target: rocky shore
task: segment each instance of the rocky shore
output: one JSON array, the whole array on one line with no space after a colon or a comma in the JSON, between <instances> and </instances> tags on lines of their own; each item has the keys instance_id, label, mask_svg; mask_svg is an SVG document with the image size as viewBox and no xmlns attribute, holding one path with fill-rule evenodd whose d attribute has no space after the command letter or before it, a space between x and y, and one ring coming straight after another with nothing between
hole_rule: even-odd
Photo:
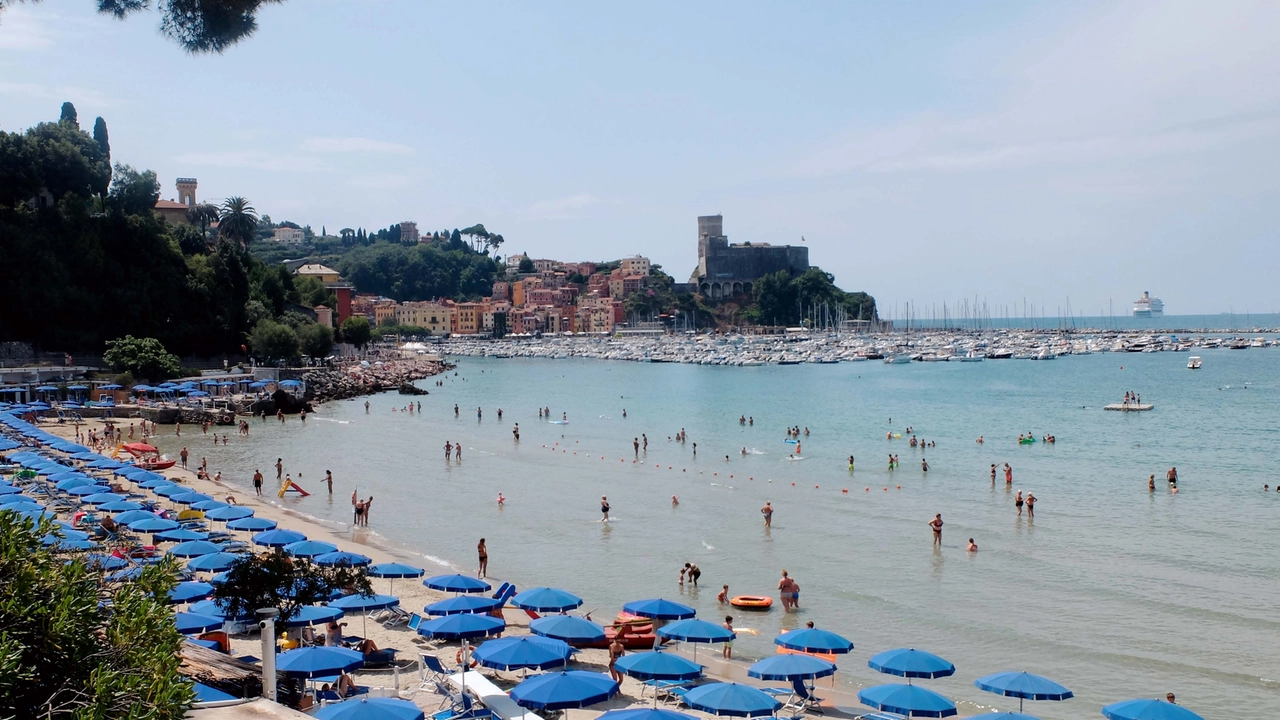
<instances>
[{"instance_id":1,"label":"rocky shore","mask_svg":"<svg viewBox=\"0 0 1280 720\"><path fill-rule=\"evenodd\" d=\"M455 367L445 362L410 359L367 364L357 363L331 369L317 369L306 372L300 379L306 384L306 400L316 404L334 400L346 399L380 392L400 390L414 381L442 373Z\"/></svg>"}]
</instances>

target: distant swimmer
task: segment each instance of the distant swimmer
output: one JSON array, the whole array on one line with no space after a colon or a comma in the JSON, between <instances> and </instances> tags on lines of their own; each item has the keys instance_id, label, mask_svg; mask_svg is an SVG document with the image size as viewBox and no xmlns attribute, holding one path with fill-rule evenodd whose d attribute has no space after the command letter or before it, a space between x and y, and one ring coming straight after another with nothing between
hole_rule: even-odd
<instances>
[{"instance_id":1,"label":"distant swimmer","mask_svg":"<svg viewBox=\"0 0 1280 720\"><path fill-rule=\"evenodd\" d=\"M672 494L671 499L671 503L672 507L677 507L679 504L679 500L678 496Z\"/></svg>"},{"instance_id":2,"label":"distant swimmer","mask_svg":"<svg viewBox=\"0 0 1280 720\"><path fill-rule=\"evenodd\" d=\"M1034 517L1034 507L1037 500L1033 493L1028 492L1026 499L1026 505L1028 517Z\"/></svg>"},{"instance_id":3,"label":"distant swimmer","mask_svg":"<svg viewBox=\"0 0 1280 720\"><path fill-rule=\"evenodd\" d=\"M562 421L567 423L568 421L567 416L567 412L563 412L565 413L562 413Z\"/></svg>"},{"instance_id":4,"label":"distant swimmer","mask_svg":"<svg viewBox=\"0 0 1280 720\"><path fill-rule=\"evenodd\" d=\"M922 472L928 472L929 466L926 459L922 458L921 462Z\"/></svg>"},{"instance_id":5,"label":"distant swimmer","mask_svg":"<svg viewBox=\"0 0 1280 720\"><path fill-rule=\"evenodd\" d=\"M331 470L326 470L326 474L325 481L328 487L328 491L331 496L333 492L333 478Z\"/></svg>"},{"instance_id":6,"label":"distant swimmer","mask_svg":"<svg viewBox=\"0 0 1280 720\"><path fill-rule=\"evenodd\" d=\"M968 544L966 550L971 553L978 551L978 547L973 538L969 538Z\"/></svg>"},{"instance_id":7,"label":"distant swimmer","mask_svg":"<svg viewBox=\"0 0 1280 720\"><path fill-rule=\"evenodd\" d=\"M891 441L892 437L892 431L888 431L887 433L886 431L886 439Z\"/></svg>"},{"instance_id":8,"label":"distant swimmer","mask_svg":"<svg viewBox=\"0 0 1280 720\"><path fill-rule=\"evenodd\" d=\"M366 409L366 414L369 414L370 410L370 403L367 399L364 403L365 411Z\"/></svg>"},{"instance_id":9,"label":"distant swimmer","mask_svg":"<svg viewBox=\"0 0 1280 720\"><path fill-rule=\"evenodd\" d=\"M725 462L729 462L730 461L730 457L729 455L725 455Z\"/></svg>"},{"instance_id":10,"label":"distant swimmer","mask_svg":"<svg viewBox=\"0 0 1280 720\"><path fill-rule=\"evenodd\" d=\"M642 433L641 440L642 438L642 449L647 453L648 442L647 438L647 434Z\"/></svg>"},{"instance_id":11,"label":"distant swimmer","mask_svg":"<svg viewBox=\"0 0 1280 720\"><path fill-rule=\"evenodd\" d=\"M477 407L477 418L478 420L482 419L482 409L481 407Z\"/></svg>"},{"instance_id":12,"label":"distant swimmer","mask_svg":"<svg viewBox=\"0 0 1280 720\"><path fill-rule=\"evenodd\" d=\"M997 470L995 464L991 464L990 469L990 474L992 485L994 486L996 480Z\"/></svg>"},{"instance_id":13,"label":"distant swimmer","mask_svg":"<svg viewBox=\"0 0 1280 720\"><path fill-rule=\"evenodd\" d=\"M743 457L747 455L747 450L745 446L743 446L740 453Z\"/></svg>"},{"instance_id":14,"label":"distant swimmer","mask_svg":"<svg viewBox=\"0 0 1280 720\"><path fill-rule=\"evenodd\" d=\"M1149 476L1148 487L1149 492L1155 492L1155 488L1154 473Z\"/></svg>"},{"instance_id":15,"label":"distant swimmer","mask_svg":"<svg viewBox=\"0 0 1280 720\"><path fill-rule=\"evenodd\" d=\"M516 423L513 428L513 437L517 442L520 438L520 432L519 425L520 424Z\"/></svg>"},{"instance_id":16,"label":"distant swimmer","mask_svg":"<svg viewBox=\"0 0 1280 720\"><path fill-rule=\"evenodd\" d=\"M748 423L749 427L754 425L754 421L753 416L748 418Z\"/></svg>"},{"instance_id":17,"label":"distant swimmer","mask_svg":"<svg viewBox=\"0 0 1280 720\"><path fill-rule=\"evenodd\" d=\"M497 496L497 505L500 509L504 506L505 502L505 498L502 492L500 490Z\"/></svg>"},{"instance_id":18,"label":"distant swimmer","mask_svg":"<svg viewBox=\"0 0 1280 720\"><path fill-rule=\"evenodd\" d=\"M697 450L697 443L695 442L693 443L692 444L692 453L694 458L696 458Z\"/></svg>"},{"instance_id":19,"label":"distant swimmer","mask_svg":"<svg viewBox=\"0 0 1280 720\"><path fill-rule=\"evenodd\" d=\"M764 526L767 528L771 527L771 520L773 513L773 509L770 501L767 501L760 511L764 518Z\"/></svg>"},{"instance_id":20,"label":"distant swimmer","mask_svg":"<svg viewBox=\"0 0 1280 720\"><path fill-rule=\"evenodd\" d=\"M543 410L541 407L538 410L538 416L540 420L544 417Z\"/></svg>"},{"instance_id":21,"label":"distant swimmer","mask_svg":"<svg viewBox=\"0 0 1280 720\"><path fill-rule=\"evenodd\" d=\"M933 534L933 544L939 547L941 546L943 521L939 512L932 521L928 523L932 530Z\"/></svg>"},{"instance_id":22,"label":"distant swimmer","mask_svg":"<svg viewBox=\"0 0 1280 720\"><path fill-rule=\"evenodd\" d=\"M740 426L745 426L746 424L746 419L745 415L741 415L743 416L740 416L739 421Z\"/></svg>"},{"instance_id":23,"label":"distant swimmer","mask_svg":"<svg viewBox=\"0 0 1280 720\"><path fill-rule=\"evenodd\" d=\"M848 470L852 472L855 468L854 461L854 456L850 455L848 459Z\"/></svg>"},{"instance_id":24,"label":"distant swimmer","mask_svg":"<svg viewBox=\"0 0 1280 720\"><path fill-rule=\"evenodd\" d=\"M501 408L497 408L497 416L499 420L500 421L501 421L503 416L503 412Z\"/></svg>"},{"instance_id":25,"label":"distant swimmer","mask_svg":"<svg viewBox=\"0 0 1280 720\"><path fill-rule=\"evenodd\" d=\"M611 507L606 496L602 496L600 506L602 514L601 522L605 522L609 521L609 512Z\"/></svg>"},{"instance_id":26,"label":"distant swimmer","mask_svg":"<svg viewBox=\"0 0 1280 720\"><path fill-rule=\"evenodd\" d=\"M622 410L622 417L625 419L627 416L627 411L624 407Z\"/></svg>"},{"instance_id":27,"label":"distant swimmer","mask_svg":"<svg viewBox=\"0 0 1280 720\"><path fill-rule=\"evenodd\" d=\"M984 442L984 437L981 435L977 438L976 442L979 444L983 444Z\"/></svg>"}]
</instances>

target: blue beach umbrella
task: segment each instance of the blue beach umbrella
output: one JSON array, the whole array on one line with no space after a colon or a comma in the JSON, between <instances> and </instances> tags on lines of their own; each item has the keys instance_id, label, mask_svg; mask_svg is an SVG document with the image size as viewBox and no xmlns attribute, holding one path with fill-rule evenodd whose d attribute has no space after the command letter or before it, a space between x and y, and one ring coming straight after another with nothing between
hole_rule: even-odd
<instances>
[{"instance_id":1,"label":"blue beach umbrella","mask_svg":"<svg viewBox=\"0 0 1280 720\"><path fill-rule=\"evenodd\" d=\"M492 588L489 584L478 579L459 574L434 576L423 581L424 585L429 588L442 591L458 593L471 593L486 592Z\"/></svg>"},{"instance_id":2,"label":"blue beach umbrella","mask_svg":"<svg viewBox=\"0 0 1280 720\"><path fill-rule=\"evenodd\" d=\"M245 611L239 618L232 618L228 613L224 606L215 600L206 600L194 603L189 606L190 612L198 614L227 619L244 620L252 619L253 615L252 611Z\"/></svg>"},{"instance_id":3,"label":"blue beach umbrella","mask_svg":"<svg viewBox=\"0 0 1280 720\"><path fill-rule=\"evenodd\" d=\"M683 699L686 704L695 709L717 715L724 715L742 717L758 717L772 714L781 707L781 702L755 687L734 683L713 683L697 687L687 692Z\"/></svg>"},{"instance_id":4,"label":"blue beach umbrella","mask_svg":"<svg viewBox=\"0 0 1280 720\"><path fill-rule=\"evenodd\" d=\"M411 702L395 698L376 698L362 697L325 705L313 716L319 720L424 720L424 712Z\"/></svg>"},{"instance_id":5,"label":"blue beach umbrella","mask_svg":"<svg viewBox=\"0 0 1280 720\"><path fill-rule=\"evenodd\" d=\"M284 546L284 550L292 556L302 558L311 558L330 553L336 552L338 549L335 544L322 541L307 540L303 540Z\"/></svg>"},{"instance_id":6,"label":"blue beach umbrella","mask_svg":"<svg viewBox=\"0 0 1280 720\"><path fill-rule=\"evenodd\" d=\"M417 631L420 635L449 640L462 640L500 634L505 627L505 621L486 615L463 613L434 618L419 624Z\"/></svg>"},{"instance_id":7,"label":"blue beach umbrella","mask_svg":"<svg viewBox=\"0 0 1280 720\"><path fill-rule=\"evenodd\" d=\"M511 598L512 605L519 608L536 612L563 612L580 607L584 603L581 598L567 591L555 588L539 587L526 590L517 594Z\"/></svg>"},{"instance_id":8,"label":"blue beach umbrella","mask_svg":"<svg viewBox=\"0 0 1280 720\"><path fill-rule=\"evenodd\" d=\"M768 681L787 681L816 679L833 675L838 668L835 664L810 655L794 654L782 654L768 657L753 664L748 670L748 676Z\"/></svg>"},{"instance_id":9,"label":"blue beach umbrella","mask_svg":"<svg viewBox=\"0 0 1280 720\"><path fill-rule=\"evenodd\" d=\"M523 707L551 711L586 707L609 699L618 692L620 684L605 674L581 671L564 671L537 675L528 678L510 690L510 697Z\"/></svg>"},{"instance_id":10,"label":"blue beach umbrella","mask_svg":"<svg viewBox=\"0 0 1280 720\"><path fill-rule=\"evenodd\" d=\"M112 470L125 467L125 463L110 459L105 459L101 460L98 460L87 463L86 467L98 469L107 469Z\"/></svg>"},{"instance_id":11,"label":"blue beach umbrella","mask_svg":"<svg viewBox=\"0 0 1280 720\"><path fill-rule=\"evenodd\" d=\"M502 638L486 641L473 654L474 659L485 667L501 670L528 669L542 669L565 666L574 651L568 644L560 640L541 637L534 635Z\"/></svg>"},{"instance_id":12,"label":"blue beach umbrella","mask_svg":"<svg viewBox=\"0 0 1280 720\"><path fill-rule=\"evenodd\" d=\"M221 508L231 507L228 503L213 499L209 499L196 502L190 504L190 509L206 512Z\"/></svg>"},{"instance_id":13,"label":"blue beach umbrella","mask_svg":"<svg viewBox=\"0 0 1280 720\"><path fill-rule=\"evenodd\" d=\"M1045 677L1024 672L1015 672L1011 671L992 674L978 679L974 683L979 689L1007 697L1016 697L1020 699L1019 712L1023 709L1024 699L1062 701L1073 697L1073 693L1065 687Z\"/></svg>"},{"instance_id":14,"label":"blue beach umbrella","mask_svg":"<svg viewBox=\"0 0 1280 720\"><path fill-rule=\"evenodd\" d=\"M55 532L45 535L42 541L47 540L85 540L89 539L89 534L78 530L63 528L58 528ZM45 544L54 544L50 542Z\"/></svg>"},{"instance_id":15,"label":"blue beach umbrella","mask_svg":"<svg viewBox=\"0 0 1280 720\"><path fill-rule=\"evenodd\" d=\"M237 697L198 682L193 682L193 689L195 693L195 698L194 702L197 706L204 703L226 703L238 704L242 701Z\"/></svg>"},{"instance_id":16,"label":"blue beach umbrella","mask_svg":"<svg viewBox=\"0 0 1280 720\"><path fill-rule=\"evenodd\" d=\"M323 566L334 566L345 565L355 567L368 566L371 562L371 558L361 554L345 551L336 551L314 556L313 561L317 564Z\"/></svg>"},{"instance_id":17,"label":"blue beach umbrella","mask_svg":"<svg viewBox=\"0 0 1280 720\"><path fill-rule=\"evenodd\" d=\"M585 618L565 615L555 615L532 620L529 627L532 632L541 636L558 639L573 643L591 643L603 641L607 635L603 627Z\"/></svg>"},{"instance_id":18,"label":"blue beach umbrella","mask_svg":"<svg viewBox=\"0 0 1280 720\"><path fill-rule=\"evenodd\" d=\"M328 606L339 610L346 614L360 612L365 635L367 636L367 611L399 606L399 598L389 595L368 595L352 594L343 596L330 602Z\"/></svg>"},{"instance_id":19,"label":"blue beach umbrella","mask_svg":"<svg viewBox=\"0 0 1280 720\"><path fill-rule=\"evenodd\" d=\"M128 561L112 555L100 554L90 554L83 557L85 564L91 568L107 571L118 570L126 567L129 565Z\"/></svg>"},{"instance_id":20,"label":"blue beach umbrella","mask_svg":"<svg viewBox=\"0 0 1280 720\"><path fill-rule=\"evenodd\" d=\"M187 568L194 571L203 572L218 572L229 568L242 558L242 556L224 552L218 552L194 558L187 563Z\"/></svg>"},{"instance_id":21,"label":"blue beach umbrella","mask_svg":"<svg viewBox=\"0 0 1280 720\"><path fill-rule=\"evenodd\" d=\"M0 506L6 506L26 504L31 505L40 505L35 499L29 496L13 493L0 496Z\"/></svg>"},{"instance_id":22,"label":"blue beach umbrella","mask_svg":"<svg viewBox=\"0 0 1280 720\"><path fill-rule=\"evenodd\" d=\"M1156 699L1135 699L1114 703L1103 707L1101 713L1110 720L1204 720L1201 716L1179 705Z\"/></svg>"},{"instance_id":23,"label":"blue beach umbrella","mask_svg":"<svg viewBox=\"0 0 1280 720\"><path fill-rule=\"evenodd\" d=\"M246 507L234 506L214 509L205 513L205 517L212 520L224 522L249 517L254 515L254 510Z\"/></svg>"},{"instance_id":24,"label":"blue beach umbrella","mask_svg":"<svg viewBox=\"0 0 1280 720\"><path fill-rule=\"evenodd\" d=\"M213 592L213 585L208 583L187 581L178 583L170 592L168 600L169 604L180 604L193 602L209 598Z\"/></svg>"},{"instance_id":25,"label":"blue beach umbrella","mask_svg":"<svg viewBox=\"0 0 1280 720\"><path fill-rule=\"evenodd\" d=\"M177 522L159 517L152 517L154 518L139 520L127 525L134 532L155 533L176 529L181 526Z\"/></svg>"},{"instance_id":26,"label":"blue beach umbrella","mask_svg":"<svg viewBox=\"0 0 1280 720\"><path fill-rule=\"evenodd\" d=\"M175 613L175 623L180 634L187 635L221 629L225 622L224 618L187 612L189 613Z\"/></svg>"},{"instance_id":27,"label":"blue beach umbrella","mask_svg":"<svg viewBox=\"0 0 1280 720\"><path fill-rule=\"evenodd\" d=\"M664 653L659 651L653 651L622 656L615 663L615 667L618 671L642 680L691 680L702 676L703 667L678 655Z\"/></svg>"},{"instance_id":28,"label":"blue beach umbrella","mask_svg":"<svg viewBox=\"0 0 1280 720\"><path fill-rule=\"evenodd\" d=\"M106 576L106 580L113 582L119 582L135 580L140 576L143 570L143 566L132 566Z\"/></svg>"},{"instance_id":29,"label":"blue beach umbrella","mask_svg":"<svg viewBox=\"0 0 1280 720\"><path fill-rule=\"evenodd\" d=\"M788 632L775 638L774 643L782 647L803 652L810 652L828 654L845 654L851 652L854 647L853 643L845 638L833 632L815 628L805 628Z\"/></svg>"},{"instance_id":30,"label":"blue beach umbrella","mask_svg":"<svg viewBox=\"0 0 1280 720\"><path fill-rule=\"evenodd\" d=\"M209 495L197 492L187 492L170 496L170 500L181 504L190 505L200 502L214 499Z\"/></svg>"},{"instance_id":31,"label":"blue beach umbrella","mask_svg":"<svg viewBox=\"0 0 1280 720\"><path fill-rule=\"evenodd\" d=\"M864 689L858 692L858 697L861 702L880 711L896 713L908 717L931 717L938 718L957 715L955 704L940 694L919 686L896 684L887 684Z\"/></svg>"},{"instance_id":32,"label":"blue beach umbrella","mask_svg":"<svg viewBox=\"0 0 1280 720\"><path fill-rule=\"evenodd\" d=\"M67 493L78 497L85 497L97 494L110 492L110 488L104 485L95 484L91 485L79 485L66 490Z\"/></svg>"},{"instance_id":33,"label":"blue beach umbrella","mask_svg":"<svg viewBox=\"0 0 1280 720\"><path fill-rule=\"evenodd\" d=\"M301 627L313 625L324 624L343 616L344 612L338 608L323 606L303 606L298 609L290 619L281 623L285 627Z\"/></svg>"},{"instance_id":34,"label":"blue beach umbrella","mask_svg":"<svg viewBox=\"0 0 1280 720\"><path fill-rule=\"evenodd\" d=\"M277 525L276 521L257 517L246 517L227 522L226 527L231 530L260 532L275 529Z\"/></svg>"},{"instance_id":35,"label":"blue beach umbrella","mask_svg":"<svg viewBox=\"0 0 1280 720\"><path fill-rule=\"evenodd\" d=\"M596 720L697 720L694 716L672 710L653 708L630 708L621 710L611 710L599 716Z\"/></svg>"},{"instance_id":36,"label":"blue beach umbrella","mask_svg":"<svg viewBox=\"0 0 1280 720\"><path fill-rule=\"evenodd\" d=\"M93 505L100 505L126 499L125 496L108 492L104 492L81 497L80 502L84 504Z\"/></svg>"},{"instance_id":37,"label":"blue beach umbrella","mask_svg":"<svg viewBox=\"0 0 1280 720\"><path fill-rule=\"evenodd\" d=\"M130 523L146 519L159 519L155 513L142 509L126 511L115 516L114 520L118 523L126 525Z\"/></svg>"},{"instance_id":38,"label":"blue beach umbrella","mask_svg":"<svg viewBox=\"0 0 1280 720\"><path fill-rule=\"evenodd\" d=\"M65 551L80 551L94 549L98 548L98 543L90 540L77 540L57 539L55 537L53 542L45 542L54 552Z\"/></svg>"},{"instance_id":39,"label":"blue beach umbrella","mask_svg":"<svg viewBox=\"0 0 1280 720\"><path fill-rule=\"evenodd\" d=\"M191 558L200 557L221 552L222 546L207 540L191 540L180 543L167 551L169 555L182 558Z\"/></svg>"},{"instance_id":40,"label":"blue beach umbrella","mask_svg":"<svg viewBox=\"0 0 1280 720\"><path fill-rule=\"evenodd\" d=\"M883 673L909 678L920 678L931 679L953 675L956 667L951 663L934 654L912 648L899 648L875 654L867 664L872 669Z\"/></svg>"},{"instance_id":41,"label":"blue beach umbrella","mask_svg":"<svg viewBox=\"0 0 1280 720\"><path fill-rule=\"evenodd\" d=\"M296 531L280 529L275 529L259 533L253 536L252 540L256 544L269 547L283 547L292 543L306 540L306 536Z\"/></svg>"},{"instance_id":42,"label":"blue beach umbrella","mask_svg":"<svg viewBox=\"0 0 1280 720\"><path fill-rule=\"evenodd\" d=\"M639 616L654 619L675 620L695 617L696 612L693 608L675 602L659 598L633 601L624 604L623 609L627 612Z\"/></svg>"},{"instance_id":43,"label":"blue beach umbrella","mask_svg":"<svg viewBox=\"0 0 1280 720\"><path fill-rule=\"evenodd\" d=\"M656 632L660 637L694 643L708 643L727 642L732 640L736 637L736 633L716 624L703 620L692 618L675 622L661 628Z\"/></svg>"},{"instance_id":44,"label":"blue beach umbrella","mask_svg":"<svg viewBox=\"0 0 1280 720\"><path fill-rule=\"evenodd\" d=\"M37 522L42 519L56 519L56 514L43 508L42 506L21 503L16 505L6 506L2 510L30 519Z\"/></svg>"},{"instance_id":45,"label":"blue beach umbrella","mask_svg":"<svg viewBox=\"0 0 1280 720\"><path fill-rule=\"evenodd\" d=\"M167 498L189 492L189 489L177 484L169 482L155 485L150 488L153 493L159 496Z\"/></svg>"},{"instance_id":46,"label":"blue beach umbrella","mask_svg":"<svg viewBox=\"0 0 1280 720\"><path fill-rule=\"evenodd\" d=\"M155 541L183 543L190 541L199 541L208 540L209 536L208 533L182 528L171 530L154 534ZM190 557L199 557L195 555Z\"/></svg>"},{"instance_id":47,"label":"blue beach umbrella","mask_svg":"<svg viewBox=\"0 0 1280 720\"><path fill-rule=\"evenodd\" d=\"M119 513L128 511L141 509L142 505L136 502L125 500L118 500L99 505L99 510L106 512Z\"/></svg>"},{"instance_id":48,"label":"blue beach umbrella","mask_svg":"<svg viewBox=\"0 0 1280 720\"><path fill-rule=\"evenodd\" d=\"M291 677L311 678L334 675L361 667L364 663L364 656L360 652L338 647L308 647L289 651L278 655L276 664L277 670Z\"/></svg>"},{"instance_id":49,"label":"blue beach umbrella","mask_svg":"<svg viewBox=\"0 0 1280 720\"><path fill-rule=\"evenodd\" d=\"M487 613L501 606L502 602L496 599L482 596L471 596L463 595L432 603L423 608L429 615L444 616L466 613Z\"/></svg>"},{"instance_id":50,"label":"blue beach umbrella","mask_svg":"<svg viewBox=\"0 0 1280 720\"><path fill-rule=\"evenodd\" d=\"M389 592L394 593L394 579L422 577L426 572L421 568L396 562L389 562L370 565L367 571L369 576L389 579Z\"/></svg>"}]
</instances>

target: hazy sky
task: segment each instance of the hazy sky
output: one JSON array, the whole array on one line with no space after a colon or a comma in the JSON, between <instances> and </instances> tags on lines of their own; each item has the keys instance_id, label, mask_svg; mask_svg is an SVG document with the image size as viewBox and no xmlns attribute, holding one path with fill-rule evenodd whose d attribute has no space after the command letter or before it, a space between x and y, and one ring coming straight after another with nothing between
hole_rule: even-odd
<instances>
[{"instance_id":1,"label":"hazy sky","mask_svg":"<svg viewBox=\"0 0 1280 720\"><path fill-rule=\"evenodd\" d=\"M642 252L683 281L696 263L696 215L722 213L730 241L795 243L805 236L812 262L835 274L841 287L874 293L886 317L908 300L922 307L976 297L993 309L1029 301L1053 315L1069 301L1076 314L1096 314L1113 300L1119 313L1144 289L1161 296L1170 314L1279 310L1280 3L1065 3L645 2L471 2L291 0L261 12L259 33L220 56L191 57L159 35L154 12L121 22L95 15L92 0L47 0L9 8L0 19L0 128L13 131L56 116L62 100L73 100L85 128L100 114L109 122L114 159L157 171L170 198L175 176L196 176L202 200L240 193L273 217L314 226L379 228L408 218L429 229L483 224L508 238L503 251L570 259L604 259Z\"/></svg>"}]
</instances>

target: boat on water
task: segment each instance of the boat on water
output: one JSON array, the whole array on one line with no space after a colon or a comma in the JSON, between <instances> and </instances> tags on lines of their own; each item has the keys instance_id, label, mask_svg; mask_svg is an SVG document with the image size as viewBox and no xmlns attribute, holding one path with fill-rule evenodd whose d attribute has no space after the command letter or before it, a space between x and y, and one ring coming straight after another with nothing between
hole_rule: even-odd
<instances>
[{"instance_id":1,"label":"boat on water","mask_svg":"<svg viewBox=\"0 0 1280 720\"><path fill-rule=\"evenodd\" d=\"M1164 308L1162 300L1157 297L1151 296L1149 292L1144 291L1142 296L1134 302L1132 312L1133 317L1145 317L1156 318L1163 317L1164 313Z\"/></svg>"},{"instance_id":2,"label":"boat on water","mask_svg":"<svg viewBox=\"0 0 1280 720\"><path fill-rule=\"evenodd\" d=\"M886 355L883 361L887 364L909 364L912 360L911 355L906 353L897 353L899 354Z\"/></svg>"},{"instance_id":3,"label":"boat on water","mask_svg":"<svg viewBox=\"0 0 1280 720\"><path fill-rule=\"evenodd\" d=\"M960 362L980 362L986 359L984 355L975 351L971 350L964 355L958 358Z\"/></svg>"},{"instance_id":4,"label":"boat on water","mask_svg":"<svg viewBox=\"0 0 1280 720\"><path fill-rule=\"evenodd\" d=\"M1199 356L1191 356L1188 360L1187 368L1195 370L1201 368L1202 364L1201 357Z\"/></svg>"}]
</instances>

